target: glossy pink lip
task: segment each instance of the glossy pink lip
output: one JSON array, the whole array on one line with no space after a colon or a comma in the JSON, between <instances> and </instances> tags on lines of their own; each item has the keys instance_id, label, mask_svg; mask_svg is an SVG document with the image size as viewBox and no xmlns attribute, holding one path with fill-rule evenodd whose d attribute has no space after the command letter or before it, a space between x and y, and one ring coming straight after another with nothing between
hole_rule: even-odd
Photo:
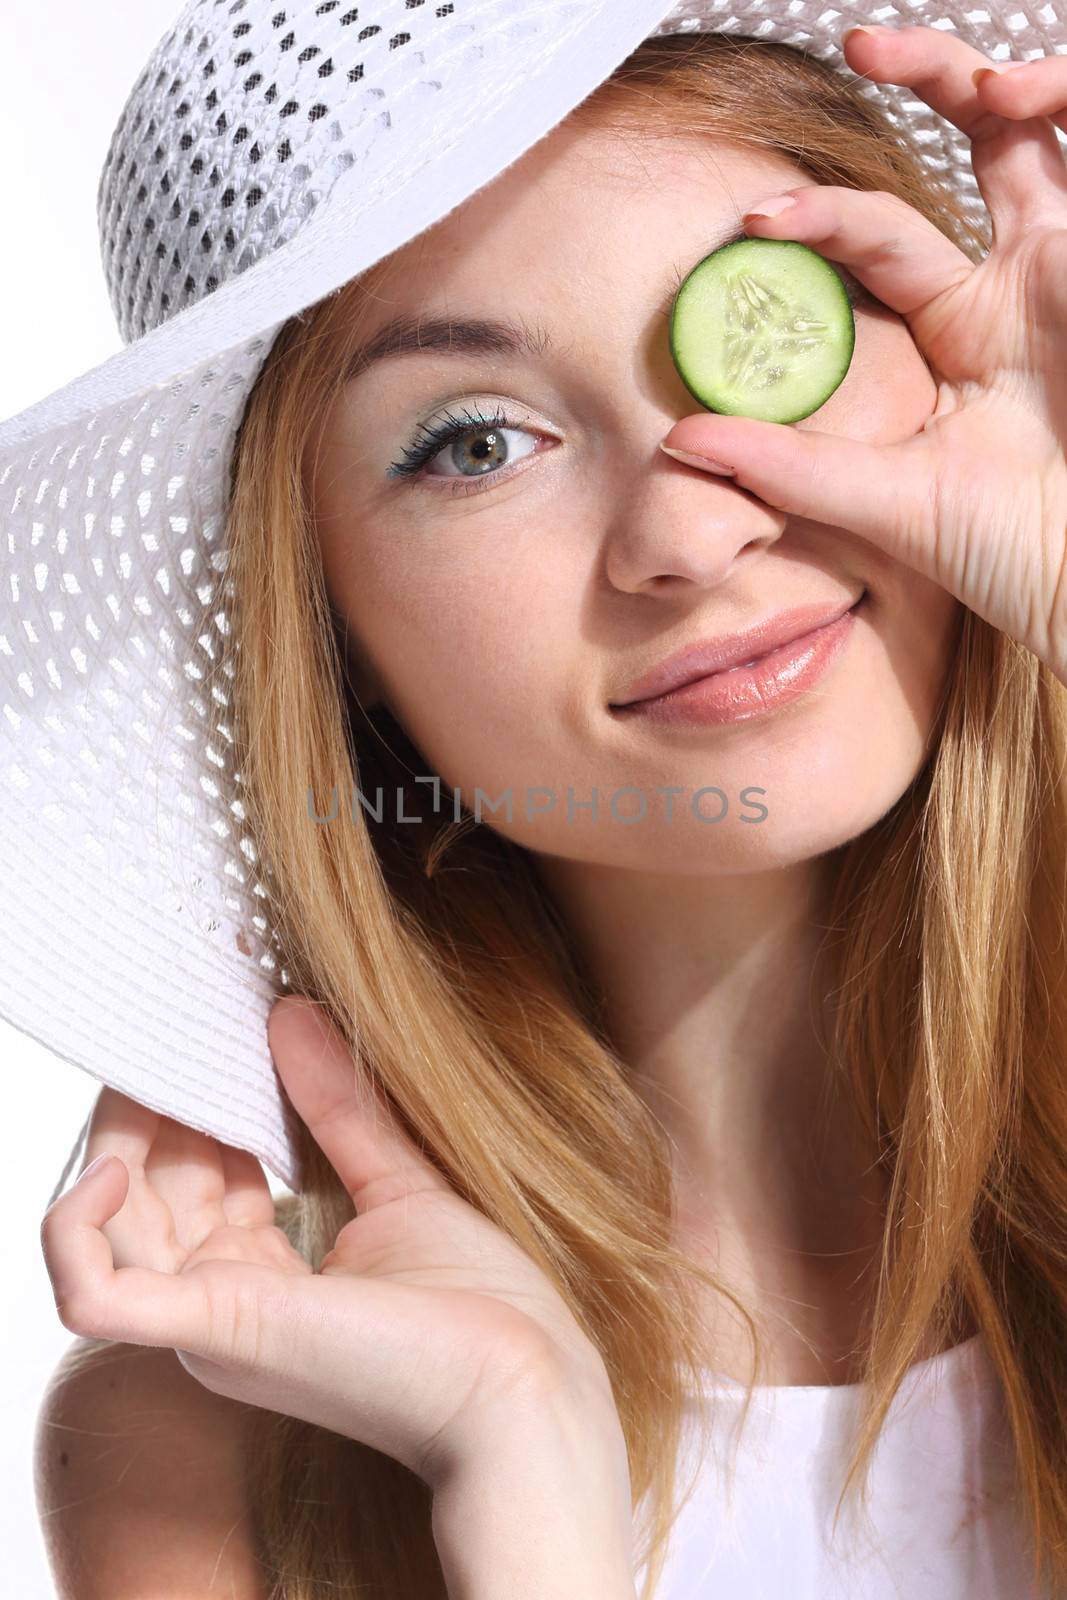
<instances>
[{"instance_id":1,"label":"glossy pink lip","mask_svg":"<svg viewBox=\"0 0 1067 1600\"><path fill-rule=\"evenodd\" d=\"M614 712L616 717L643 719L666 725L717 726L742 723L776 712L803 698L845 648L862 607L862 601L841 616L748 663L714 671L662 694L636 701Z\"/></svg>"},{"instance_id":2,"label":"glossy pink lip","mask_svg":"<svg viewBox=\"0 0 1067 1600\"><path fill-rule=\"evenodd\" d=\"M620 709L640 701L654 698L713 673L761 659L775 650L841 618L857 604L862 595L843 603L798 606L781 612L746 632L722 636L685 647L662 661L631 684L620 699L610 702L611 709Z\"/></svg>"}]
</instances>

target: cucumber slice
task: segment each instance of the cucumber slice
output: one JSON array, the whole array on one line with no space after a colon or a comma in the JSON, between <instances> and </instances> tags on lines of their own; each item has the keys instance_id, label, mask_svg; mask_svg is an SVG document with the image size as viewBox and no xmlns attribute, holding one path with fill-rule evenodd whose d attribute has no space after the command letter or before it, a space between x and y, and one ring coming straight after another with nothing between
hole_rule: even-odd
<instances>
[{"instance_id":1,"label":"cucumber slice","mask_svg":"<svg viewBox=\"0 0 1067 1600\"><path fill-rule=\"evenodd\" d=\"M727 244L702 259L685 278L674 299L670 322L670 350L675 365L689 392L708 410L781 423L800 421L822 406L846 376L855 346L855 326L850 299L842 277L827 259L799 241L753 238Z\"/></svg>"}]
</instances>

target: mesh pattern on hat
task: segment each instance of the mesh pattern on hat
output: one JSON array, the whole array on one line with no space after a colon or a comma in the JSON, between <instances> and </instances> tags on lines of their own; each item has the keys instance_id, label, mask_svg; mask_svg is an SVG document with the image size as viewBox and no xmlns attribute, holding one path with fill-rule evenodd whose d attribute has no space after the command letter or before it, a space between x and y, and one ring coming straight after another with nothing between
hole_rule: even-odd
<instances>
[{"instance_id":1,"label":"mesh pattern on hat","mask_svg":"<svg viewBox=\"0 0 1067 1600\"><path fill-rule=\"evenodd\" d=\"M287 985L264 906L271 879L246 828L225 684L232 671L223 543L224 473L243 405L270 343L269 333L176 379L165 389L94 415L0 469L0 495L8 514L7 604L0 620L0 709L5 737L0 772L0 832L20 843L7 860L0 898L7 928L20 923L18 984L3 996L4 1015L31 1033L48 1005L51 1048L151 1106L185 1105L186 1121L207 1131L226 1122L228 1099L239 1081L246 1138L295 1185L293 1114L272 1076L252 1067L262 1054L262 1002ZM164 1000L146 992L137 961L131 961L130 929L145 970L173 972L175 992ZM36 941L62 926L65 994L62 1015L54 1015L55 950ZM194 1071L183 1086L182 1052L214 1063L208 1084ZM139 1019L140 1051L130 1061L125 1018ZM197 997L209 993L214 1003L206 1014Z\"/></svg>"},{"instance_id":2,"label":"mesh pattern on hat","mask_svg":"<svg viewBox=\"0 0 1067 1600\"><path fill-rule=\"evenodd\" d=\"M454 0L404 0L361 7L344 0L284 1L266 6L245 0L195 0L161 41L133 87L110 142L98 190L98 224L108 292L123 339L129 342L171 317L294 236L342 175L369 157L373 146L414 101L441 90L443 74L459 72L485 50L486 8ZM534 28L524 6L499 6L494 23L519 45ZM429 34L433 34L432 66L424 67Z\"/></svg>"},{"instance_id":3,"label":"mesh pattern on hat","mask_svg":"<svg viewBox=\"0 0 1067 1600\"><path fill-rule=\"evenodd\" d=\"M221 657L229 631L221 591L224 475L218 469L240 420L231 396L246 397L269 343L262 336L245 348L174 380L164 393L153 391L133 405L94 415L56 441L45 441L24 460L0 465L0 489L8 514L7 604L0 625L0 659L21 661L14 682L0 677L0 713L5 724L5 792L33 805L33 833L55 840L56 858L73 853L86 873L105 860L149 907L157 893L176 908L211 880L209 934L220 928L219 909L246 913L265 892L255 873L255 849L241 831L240 777L231 766L227 700L216 683L211 701L200 689L209 670ZM246 918L229 940L250 955L253 934L263 936L257 957L266 972L275 970L263 917ZM222 841L226 854L221 883L216 877L211 840ZM99 789L104 772L119 780Z\"/></svg>"}]
</instances>

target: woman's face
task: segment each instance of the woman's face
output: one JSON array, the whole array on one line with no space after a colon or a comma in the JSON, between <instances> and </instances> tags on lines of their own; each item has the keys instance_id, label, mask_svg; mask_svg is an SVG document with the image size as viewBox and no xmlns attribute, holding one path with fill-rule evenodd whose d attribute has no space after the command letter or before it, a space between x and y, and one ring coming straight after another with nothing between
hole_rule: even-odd
<instances>
[{"instance_id":1,"label":"woman's face","mask_svg":"<svg viewBox=\"0 0 1067 1600\"><path fill-rule=\"evenodd\" d=\"M814 857L867 830L902 794L922 766L961 611L954 597L855 534L776 511L734 484L672 461L657 445L677 419L701 411L672 364L667 337L672 293L683 275L738 226L747 206L809 179L784 158L694 137L649 140L561 126L480 192L391 258L366 331L368 338L400 315L420 320L423 347L378 359L351 380L327 415L312 483L329 594L357 640L356 683L366 703L382 697L436 774L482 820L533 851L603 865L739 873ZM846 606L868 590L844 648L809 691L774 710L728 725L660 722L611 709L637 677L682 646L748 628L800 603ZM844 381L820 409L796 425L876 442L897 442L919 431L936 404L936 386L902 319L877 303L859 302L854 357ZM445 413L491 419L499 410L507 420L491 437L475 429L445 445L412 476L389 472ZM451 350L427 334L433 318L524 323L531 334L523 349L472 349L455 328ZM447 789L441 821L454 815Z\"/></svg>"}]
</instances>

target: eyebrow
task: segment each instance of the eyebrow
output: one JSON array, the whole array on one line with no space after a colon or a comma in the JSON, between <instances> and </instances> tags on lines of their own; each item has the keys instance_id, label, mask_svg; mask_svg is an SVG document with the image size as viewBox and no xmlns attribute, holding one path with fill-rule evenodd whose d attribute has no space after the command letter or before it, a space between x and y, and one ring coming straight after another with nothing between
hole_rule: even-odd
<instances>
[{"instance_id":1,"label":"eyebrow","mask_svg":"<svg viewBox=\"0 0 1067 1600\"><path fill-rule=\"evenodd\" d=\"M372 364L392 357L420 353L540 358L553 345L547 330L530 328L522 319L486 319L425 316L403 313L390 319L352 354L344 370L342 381L347 383L366 371ZM691 259L691 265L675 264L668 292L657 308L661 317L669 314L679 288L694 264L715 250L750 238L743 225L715 235Z\"/></svg>"}]
</instances>

